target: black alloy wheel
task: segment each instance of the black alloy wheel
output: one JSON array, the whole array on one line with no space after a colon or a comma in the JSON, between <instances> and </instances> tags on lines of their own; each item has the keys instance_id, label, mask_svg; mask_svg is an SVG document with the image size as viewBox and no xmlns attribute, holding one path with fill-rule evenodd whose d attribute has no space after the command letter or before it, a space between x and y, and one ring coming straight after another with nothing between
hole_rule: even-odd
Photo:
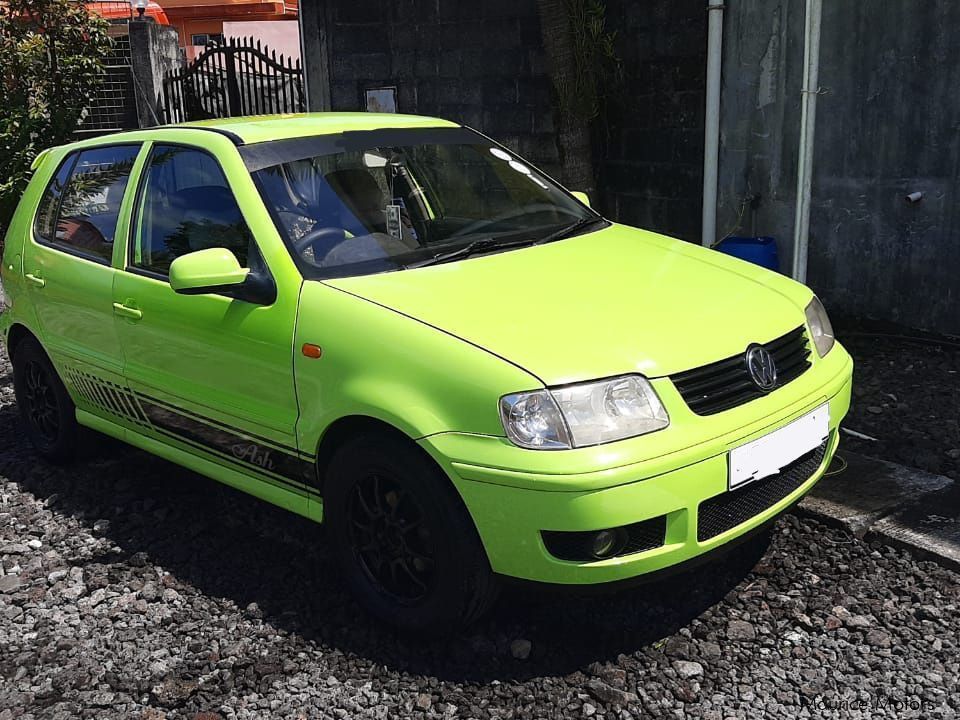
<instances>
[{"instance_id":1,"label":"black alloy wheel","mask_svg":"<svg viewBox=\"0 0 960 720\"><path fill-rule=\"evenodd\" d=\"M354 484L349 510L352 546L358 560L372 582L400 603L411 604L423 599L431 589L434 579L435 561L432 536L423 509L411 493L389 478L379 474L369 474Z\"/></svg>"},{"instance_id":2,"label":"black alloy wheel","mask_svg":"<svg viewBox=\"0 0 960 720\"><path fill-rule=\"evenodd\" d=\"M352 437L336 450L325 470L323 489L323 521L328 527L327 535L346 584L362 607L388 624L419 636L448 634L474 622L488 610L497 597L498 585L474 523L452 482L430 456L412 440L395 431L368 430Z\"/></svg>"},{"instance_id":3,"label":"black alloy wheel","mask_svg":"<svg viewBox=\"0 0 960 720\"><path fill-rule=\"evenodd\" d=\"M26 434L37 452L47 460L56 463L67 463L76 457L80 427L76 419L76 408L56 370L39 342L31 336L21 340L13 349L12 357L14 389L20 416Z\"/></svg>"},{"instance_id":4,"label":"black alloy wheel","mask_svg":"<svg viewBox=\"0 0 960 720\"><path fill-rule=\"evenodd\" d=\"M24 376L24 391L22 400L27 421L35 433L51 445L55 444L60 434L59 411L55 390L48 371L37 359L31 359L26 362L23 370Z\"/></svg>"}]
</instances>

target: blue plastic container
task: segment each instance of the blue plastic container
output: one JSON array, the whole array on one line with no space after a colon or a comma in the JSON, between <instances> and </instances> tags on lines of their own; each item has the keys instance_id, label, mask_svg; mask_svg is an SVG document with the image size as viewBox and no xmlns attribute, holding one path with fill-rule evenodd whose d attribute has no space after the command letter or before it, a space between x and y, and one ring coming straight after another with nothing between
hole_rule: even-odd
<instances>
[{"instance_id":1,"label":"blue plastic container","mask_svg":"<svg viewBox=\"0 0 960 720\"><path fill-rule=\"evenodd\" d=\"M732 236L724 239L717 247L719 251L775 271L779 272L779 261L776 240L772 237L744 237Z\"/></svg>"}]
</instances>

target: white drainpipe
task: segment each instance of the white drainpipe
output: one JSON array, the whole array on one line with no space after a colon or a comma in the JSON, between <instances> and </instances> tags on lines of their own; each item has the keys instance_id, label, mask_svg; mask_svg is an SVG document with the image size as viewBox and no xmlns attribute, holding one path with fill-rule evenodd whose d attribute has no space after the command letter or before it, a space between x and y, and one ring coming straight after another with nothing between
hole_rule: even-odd
<instances>
[{"instance_id":1,"label":"white drainpipe","mask_svg":"<svg viewBox=\"0 0 960 720\"><path fill-rule=\"evenodd\" d=\"M808 255L810 210L817 99L819 91L819 64L822 6L822 0L807 0L806 8L804 56L800 136L798 155L797 206L795 221L792 277L800 282L806 282Z\"/></svg>"},{"instance_id":2,"label":"white drainpipe","mask_svg":"<svg viewBox=\"0 0 960 720\"><path fill-rule=\"evenodd\" d=\"M718 178L718 164L720 121L720 101L722 58L722 43L724 0L708 0L707 8L709 17L708 33L705 132L702 231L702 244L709 247L716 243Z\"/></svg>"},{"instance_id":3,"label":"white drainpipe","mask_svg":"<svg viewBox=\"0 0 960 720\"><path fill-rule=\"evenodd\" d=\"M309 95L309 82L307 82L306 70L307 60L305 41L304 24L303 13L298 11L297 16L300 56L300 66L303 70L302 83L303 81L303 93L304 105L307 111L311 110Z\"/></svg>"}]
</instances>

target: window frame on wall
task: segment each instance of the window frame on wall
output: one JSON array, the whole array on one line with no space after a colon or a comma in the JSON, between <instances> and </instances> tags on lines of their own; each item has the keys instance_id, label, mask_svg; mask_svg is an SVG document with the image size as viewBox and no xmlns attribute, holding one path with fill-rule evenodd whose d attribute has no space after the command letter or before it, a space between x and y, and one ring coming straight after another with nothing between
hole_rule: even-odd
<instances>
[{"instance_id":1,"label":"window frame on wall","mask_svg":"<svg viewBox=\"0 0 960 720\"><path fill-rule=\"evenodd\" d=\"M174 148L203 154L213 162L224 181L224 185L237 207L239 214L248 234L250 246L246 260L241 266L270 274L256 238L244 214L233 188L228 174L216 154L205 148L187 143L162 140L156 140L151 143L137 179L137 186L130 213L127 244L122 262L122 268L125 272L149 278L169 284L169 269L165 273L135 264L135 254L140 243L141 222L146 201L147 185L155 152L160 148Z\"/></svg>"},{"instance_id":2,"label":"window frame on wall","mask_svg":"<svg viewBox=\"0 0 960 720\"><path fill-rule=\"evenodd\" d=\"M48 181L35 211L31 231L34 243L61 253L109 267L113 267L113 258L118 234L121 229L120 223L124 201L131 189L131 179L134 174L137 159L144 146L144 142L119 142L88 146L71 151L62 159ZM70 189L80 160L84 154L105 150L125 148L134 148L131 167L126 175L124 188L117 202L114 235L109 244L111 249L107 257L74 245L59 241L57 237L65 198L69 196ZM51 189L58 180L64 169L69 167L65 182L61 187L56 201L56 208L53 214L52 237L48 237L39 229L41 211Z\"/></svg>"},{"instance_id":3,"label":"window frame on wall","mask_svg":"<svg viewBox=\"0 0 960 720\"><path fill-rule=\"evenodd\" d=\"M202 33L191 33L190 38L190 44L195 47L206 47L212 43L221 46L225 44L225 37L223 33L213 33L206 32ZM206 41L202 43L199 43L194 40L199 37L205 37Z\"/></svg>"}]
</instances>

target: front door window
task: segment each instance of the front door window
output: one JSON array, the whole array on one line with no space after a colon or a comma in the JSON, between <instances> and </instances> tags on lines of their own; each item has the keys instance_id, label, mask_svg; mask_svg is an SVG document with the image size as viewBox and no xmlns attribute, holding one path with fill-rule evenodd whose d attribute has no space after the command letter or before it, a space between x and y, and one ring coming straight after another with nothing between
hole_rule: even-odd
<instances>
[{"instance_id":1,"label":"front door window","mask_svg":"<svg viewBox=\"0 0 960 720\"><path fill-rule=\"evenodd\" d=\"M256 259L252 237L237 202L217 161L204 151L180 146L158 145L153 148L142 184L139 219L131 249L130 266L166 278L172 261L183 254L214 247L223 247L232 251L242 267L247 267L252 255Z\"/></svg>"}]
</instances>

